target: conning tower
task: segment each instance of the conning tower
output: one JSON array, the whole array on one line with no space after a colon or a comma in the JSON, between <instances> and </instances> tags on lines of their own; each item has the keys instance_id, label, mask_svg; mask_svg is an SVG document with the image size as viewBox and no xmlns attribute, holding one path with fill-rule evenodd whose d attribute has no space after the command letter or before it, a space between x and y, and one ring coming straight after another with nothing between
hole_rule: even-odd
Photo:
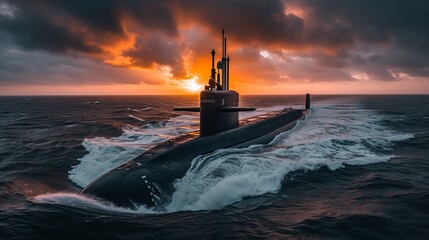
<instances>
[{"instance_id":1,"label":"conning tower","mask_svg":"<svg viewBox=\"0 0 429 240\"><path fill-rule=\"evenodd\" d=\"M174 108L174 110L181 111L187 111L200 112L200 135L205 136L214 134L228 130L237 127L239 124L239 111L253 111L257 108L245 108L239 107L239 94L235 91L229 89L229 67L230 59L228 54L227 56L227 39L224 30L222 30L222 57L216 64L217 72L214 65L216 52L213 48L211 52L212 62L211 74L208 83L200 94L200 107L188 108Z\"/></svg>"}]
</instances>

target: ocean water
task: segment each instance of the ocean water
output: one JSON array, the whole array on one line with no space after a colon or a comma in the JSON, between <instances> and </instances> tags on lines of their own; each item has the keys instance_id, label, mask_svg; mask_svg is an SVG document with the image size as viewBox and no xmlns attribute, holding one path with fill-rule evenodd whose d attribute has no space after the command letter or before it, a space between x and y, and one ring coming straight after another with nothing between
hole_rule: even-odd
<instances>
[{"instance_id":1,"label":"ocean water","mask_svg":"<svg viewBox=\"0 0 429 240\"><path fill-rule=\"evenodd\" d=\"M0 239L214 239L237 238L288 239L427 239L429 232L429 95L334 96L313 96L313 113L291 130L279 135L269 144L252 146L242 149L221 149L209 154L196 157L186 175L175 182L176 190L162 213L144 207L134 210L119 207L76 194L87 184L101 174L133 158L158 143L177 135L198 129L198 115L193 113L172 112L172 106L195 106L198 96L170 96L0 97ZM301 108L304 101L304 96L241 96L241 105L258 107L258 111L242 113L242 118L288 107Z\"/></svg>"}]
</instances>

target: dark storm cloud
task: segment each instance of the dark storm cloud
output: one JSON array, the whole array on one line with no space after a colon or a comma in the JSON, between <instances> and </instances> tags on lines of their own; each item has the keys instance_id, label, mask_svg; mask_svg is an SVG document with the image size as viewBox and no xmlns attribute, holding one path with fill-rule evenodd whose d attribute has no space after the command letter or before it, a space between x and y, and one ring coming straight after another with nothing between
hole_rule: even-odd
<instances>
[{"instance_id":1,"label":"dark storm cloud","mask_svg":"<svg viewBox=\"0 0 429 240\"><path fill-rule=\"evenodd\" d=\"M185 71L179 61L180 52L167 45L166 41L173 41L177 34L176 23L170 11L162 1L106 0L64 0L60 1L52 0L36 0L32 1L16 0L14 1L0 1L7 14L0 14L0 38L11 39L16 45L25 50L42 50L58 54L83 53L99 60L110 59L112 54L118 54L111 51L111 46L115 47L115 43L119 41L127 41L131 39L127 33L130 28L137 37L135 49L126 53L133 56L137 66L151 67L152 63L172 65L173 73L183 77ZM152 36L151 31L161 32L165 38L156 40L152 37L144 41L141 36ZM145 41L147 45L141 45ZM127 82L126 78L122 82Z\"/></svg>"},{"instance_id":2,"label":"dark storm cloud","mask_svg":"<svg viewBox=\"0 0 429 240\"><path fill-rule=\"evenodd\" d=\"M260 46L282 47L293 48L304 48L310 45L334 48L339 48L345 46L350 46L354 41L354 31L344 22L333 19L329 17L317 16L317 19L306 16L305 17L297 15L294 11L290 11L292 5L289 1L275 0L250 0L246 1L240 0L217 1L205 0L184 0L182 1L170 1L176 12L180 12L183 20L193 22L197 22L210 29L214 33L218 35L220 29L225 28L228 30L228 36L242 44L254 44ZM313 14L317 15L319 11L313 9L313 6L304 6L311 9ZM311 22L306 20L316 20ZM299 5L293 2L294 5Z\"/></svg>"},{"instance_id":3,"label":"dark storm cloud","mask_svg":"<svg viewBox=\"0 0 429 240\"><path fill-rule=\"evenodd\" d=\"M303 30L304 24L302 19L292 14L284 14L284 6L282 2L278 0L269 0L265 1L255 0L249 0L245 1L237 0L220 1L202 0L185 0L183 1L172 1L172 5L176 7L185 17L191 21L198 22L211 29L217 36L221 28L227 28L228 34L236 41L240 41L241 43L258 42L265 44L269 44L273 43L280 44L286 44L299 43L297 38Z\"/></svg>"},{"instance_id":4,"label":"dark storm cloud","mask_svg":"<svg viewBox=\"0 0 429 240\"><path fill-rule=\"evenodd\" d=\"M349 65L348 61L349 59L349 53L345 50L344 49L341 51L339 51L334 54L329 55L321 53L313 53L307 57L311 57L314 58L317 64L321 66L332 68L343 68Z\"/></svg>"},{"instance_id":5,"label":"dark storm cloud","mask_svg":"<svg viewBox=\"0 0 429 240\"><path fill-rule=\"evenodd\" d=\"M399 78L392 75L391 71L397 71L418 77L428 77L429 57L429 48L427 44L429 36L429 2L425 0L419 0L406 2L402 1L380 0L382 1L362 0L343 1L335 0L318 1L314 0L293 0L243 1L235 0L229 1L190 0L186 1L175 1L175 5L189 21L195 21L210 29L213 34L219 34L219 29L227 28L227 33L236 44L240 45L247 44L273 51L280 49L290 49L298 56L311 57L316 65L323 67L317 72L327 71L334 71L334 69L357 70L364 72L374 80L382 80L391 81ZM370 53L379 55L381 59L375 63ZM333 80L331 74L319 74L321 79L326 76ZM295 13L294 8L301 10L303 14ZM341 79L349 80L350 76ZM371 47L365 50L365 45Z\"/></svg>"},{"instance_id":6,"label":"dark storm cloud","mask_svg":"<svg viewBox=\"0 0 429 240\"><path fill-rule=\"evenodd\" d=\"M371 79L391 81L400 78L398 72L418 77L429 78L429 48L426 43L429 37L429 2L425 0L401 1L375 0L246 0L110 0L12 0L7 2L14 9L0 15L0 38L7 38L13 40L14 44L26 50L43 50L48 52L63 53L78 52L102 60L108 59L105 55L112 54L109 47L116 42L130 40L129 32L135 35L136 39L132 48L123 51L122 56L132 59L135 66L149 68L155 65L165 65L170 66L175 77L186 77L185 65L182 59L189 49L194 49L192 58L201 58L203 54L207 54L204 49L219 39L220 29L225 28L231 44L237 49L241 48L245 52L238 52L236 58L246 62L245 54L251 54L252 60L244 68L252 69L252 64L261 64L258 52L263 49L273 53L286 49L292 56L310 59L310 64L302 65L311 68L320 80L331 79L353 80L347 72L357 71L367 74ZM304 78L305 70L288 68L290 77ZM275 79L276 72L283 73L270 64L264 63L269 76ZM199 29L205 33L196 37L186 31L190 28ZM253 50L246 52L246 47ZM292 65L301 66L300 62ZM332 77L336 74L341 77ZM287 61L293 62L292 58Z\"/></svg>"},{"instance_id":7,"label":"dark storm cloud","mask_svg":"<svg viewBox=\"0 0 429 240\"><path fill-rule=\"evenodd\" d=\"M420 32L424 35L428 35L428 17L427 12L429 7L429 3L425 0L416 0L407 2L395 0L379 0L375 1L369 0L350 0L346 1L332 0L317 1L317 0L294 0L286 2L298 5L310 11L310 19L320 25L337 22L342 22L344 26L348 26L351 30L355 38L363 40L367 42L387 42L392 35L399 36L401 30Z\"/></svg>"},{"instance_id":8,"label":"dark storm cloud","mask_svg":"<svg viewBox=\"0 0 429 240\"><path fill-rule=\"evenodd\" d=\"M43 15L35 13L26 13L18 12L13 19L0 19L0 30L2 30L14 40L16 44L17 44L23 48L29 50L41 49L54 52L66 52L69 48L80 52L95 53L101 53L102 51L99 47L93 44L88 44L84 42L85 36L81 33L72 33L67 29L54 23Z\"/></svg>"},{"instance_id":9,"label":"dark storm cloud","mask_svg":"<svg viewBox=\"0 0 429 240\"><path fill-rule=\"evenodd\" d=\"M61 9L66 13L82 21L91 26L92 29L109 32L115 34L122 34L124 29L121 22L125 16L130 16L142 26L151 29L158 29L170 35L174 35L177 34L176 23L169 9L164 5L163 1L149 0L65 0L59 1L54 0L49 1L49 5Z\"/></svg>"},{"instance_id":10,"label":"dark storm cloud","mask_svg":"<svg viewBox=\"0 0 429 240\"><path fill-rule=\"evenodd\" d=\"M76 57L72 57L48 54L44 52L36 51L24 51L10 48L8 49L0 49L0 81L0 85L30 85L34 84L53 85L70 85L93 84L136 84L143 83L155 85L164 84L164 80L147 76L142 79L141 75L127 69L110 66L102 63L96 60L84 59ZM0 42L0 43L8 45L8 43Z\"/></svg>"},{"instance_id":11,"label":"dark storm cloud","mask_svg":"<svg viewBox=\"0 0 429 240\"><path fill-rule=\"evenodd\" d=\"M36 0L32 1L18 0L14 1L8 1L9 5L15 8L14 16L0 16L0 30L9 34L15 41L20 46L26 49L40 49L50 51L63 52L67 50L90 53L101 53L102 51L98 44L108 44L121 39L126 39L125 29L122 23L127 18L131 19L136 22L138 26L147 29L158 29L171 36L177 35L176 23L168 9L159 1L107 0L64 0L60 1L52 0Z\"/></svg>"},{"instance_id":12,"label":"dark storm cloud","mask_svg":"<svg viewBox=\"0 0 429 240\"><path fill-rule=\"evenodd\" d=\"M299 56L310 57L314 60L314 64L324 67L325 71L332 71L336 68L352 71L356 69L365 73L374 80L383 80L390 81L396 79L390 72L397 71L418 77L428 77L429 57L429 48L427 44L429 36L429 2L425 0L408 1L410 2L385 0L376 1L368 0L353 0L349 1L331 0L322 1L314 0L274 0L260 1L256 0L246 1L235 0L225 1L193 0L174 1L173 5L177 11L181 13L185 20L197 22L210 29L213 35L219 35L219 29L227 28L227 33L233 40L234 44L255 46L273 51L280 49L289 49ZM376 63L368 56L371 52L378 55L382 58ZM297 9L301 10L302 15L292 10ZM371 46L369 50L361 47L366 45ZM365 53L362 55L356 54L356 52Z\"/></svg>"},{"instance_id":13,"label":"dark storm cloud","mask_svg":"<svg viewBox=\"0 0 429 240\"><path fill-rule=\"evenodd\" d=\"M363 51L372 52L376 54L367 58L354 56L354 58L349 61L361 65L367 62L374 64L372 65L367 64L365 69L378 80L392 80L393 76L386 70L393 69L404 72L412 76L429 77L427 69L429 66L429 48L427 44L429 37L429 2L425 0L406 1L396 1L380 0L376 1L368 0L351 0L347 1L329 0L321 1L311 0L286 1L286 4L294 4L308 11L308 18L306 23L315 27L322 27L334 23L340 23L341 28L333 26L332 34L336 33L341 36L343 32L347 32L350 39L350 45L344 49L348 51ZM371 49L360 48L364 43ZM320 37L324 34L315 34ZM374 65L378 68L374 70Z\"/></svg>"},{"instance_id":14,"label":"dark storm cloud","mask_svg":"<svg viewBox=\"0 0 429 240\"><path fill-rule=\"evenodd\" d=\"M146 67L146 68L151 67L153 63L161 65L167 65L172 67L172 73L176 76L186 76L186 70L185 72L183 61L181 57L180 47L176 42L172 41L165 36L161 34L153 34L149 36L139 37L136 40L135 47L131 50L126 51L122 54L125 56L130 57L135 61L133 65L137 66Z\"/></svg>"}]
</instances>

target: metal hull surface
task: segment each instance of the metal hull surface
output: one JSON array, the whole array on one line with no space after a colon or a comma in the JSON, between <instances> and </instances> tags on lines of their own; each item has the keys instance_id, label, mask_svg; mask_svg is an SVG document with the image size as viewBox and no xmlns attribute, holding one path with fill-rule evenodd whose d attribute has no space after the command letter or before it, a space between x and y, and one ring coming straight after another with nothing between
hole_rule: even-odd
<instances>
[{"instance_id":1,"label":"metal hull surface","mask_svg":"<svg viewBox=\"0 0 429 240\"><path fill-rule=\"evenodd\" d=\"M143 205L149 208L159 209L168 201L175 189L173 183L184 176L190 167L193 159L197 156L209 153L221 148L244 148L256 144L266 144L273 140L278 134L294 127L299 119L303 119L309 110L283 110L269 113L240 121L239 126L229 130L212 135L200 137L199 131L192 132L178 136L154 147L122 165L102 175L93 181L80 192L110 201L119 206L133 208Z\"/></svg>"}]
</instances>

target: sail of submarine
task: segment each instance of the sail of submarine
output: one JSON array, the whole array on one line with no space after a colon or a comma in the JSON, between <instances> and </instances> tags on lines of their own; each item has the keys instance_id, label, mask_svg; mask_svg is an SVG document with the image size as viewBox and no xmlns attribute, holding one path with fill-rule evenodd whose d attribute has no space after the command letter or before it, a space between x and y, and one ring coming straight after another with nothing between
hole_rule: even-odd
<instances>
[{"instance_id":1,"label":"sail of submarine","mask_svg":"<svg viewBox=\"0 0 429 240\"><path fill-rule=\"evenodd\" d=\"M200 112L200 130L177 136L151 148L128 162L101 175L86 186L80 193L109 201L118 206L132 208L143 206L154 209L159 209L171 200L171 196L175 189L174 182L184 176L189 169L192 161L196 156L206 154L222 148L244 148L254 144L266 144L273 140L276 135L292 128L310 112L310 94L306 95L305 109L286 109L272 112L239 121L238 111L252 111L256 109L239 107L239 94L235 91L229 89L229 57L226 52L227 39L222 29L222 57L217 64L217 72L214 64L215 54L214 48L211 52L212 56L212 65L211 74L208 84L200 94L200 107L173 108L177 111L185 111Z\"/></svg>"}]
</instances>

